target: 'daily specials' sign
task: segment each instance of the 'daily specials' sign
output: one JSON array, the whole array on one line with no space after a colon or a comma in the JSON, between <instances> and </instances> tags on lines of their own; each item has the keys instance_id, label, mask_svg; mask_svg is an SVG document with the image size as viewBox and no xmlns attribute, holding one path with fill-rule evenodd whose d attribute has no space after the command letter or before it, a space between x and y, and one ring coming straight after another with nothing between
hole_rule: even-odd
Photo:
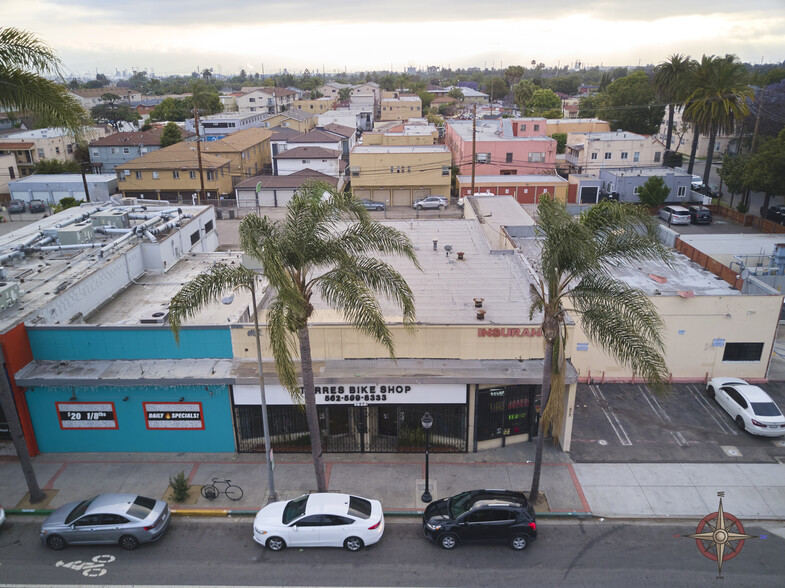
<instances>
[{"instance_id":1,"label":"'daily specials' sign","mask_svg":"<svg viewBox=\"0 0 785 588\"><path fill-rule=\"evenodd\" d=\"M144 406L147 429L182 430L204 429L204 422L201 402L181 402L159 403L145 402Z\"/></svg>"},{"instance_id":2,"label":"'daily specials' sign","mask_svg":"<svg viewBox=\"0 0 785 588\"><path fill-rule=\"evenodd\" d=\"M57 402L56 406L60 423L62 429L118 429L114 403L110 402Z\"/></svg>"}]
</instances>

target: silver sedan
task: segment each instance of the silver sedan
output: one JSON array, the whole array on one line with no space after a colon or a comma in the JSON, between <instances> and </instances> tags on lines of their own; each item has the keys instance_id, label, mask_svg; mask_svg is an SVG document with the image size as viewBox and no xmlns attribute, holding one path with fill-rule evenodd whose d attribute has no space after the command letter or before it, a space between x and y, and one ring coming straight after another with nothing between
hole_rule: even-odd
<instances>
[{"instance_id":1,"label":"silver sedan","mask_svg":"<svg viewBox=\"0 0 785 588\"><path fill-rule=\"evenodd\" d=\"M44 522L40 531L41 542L52 549L60 550L71 544L119 544L123 548L129 550L135 549L140 543L147 543L160 539L168 528L171 518L167 502L132 494L102 494L88 500L66 504L55 510Z\"/></svg>"}]
</instances>

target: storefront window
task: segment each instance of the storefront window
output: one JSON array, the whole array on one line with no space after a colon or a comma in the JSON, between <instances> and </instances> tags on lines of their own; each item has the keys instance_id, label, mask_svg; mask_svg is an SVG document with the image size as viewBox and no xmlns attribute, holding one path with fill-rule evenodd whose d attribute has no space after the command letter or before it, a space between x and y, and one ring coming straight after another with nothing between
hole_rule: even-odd
<instances>
[{"instance_id":1,"label":"storefront window","mask_svg":"<svg viewBox=\"0 0 785 588\"><path fill-rule=\"evenodd\" d=\"M480 441L510 436L525 434L529 432L530 418L530 406L538 390L538 386L502 386L498 387L480 388L477 395L477 440Z\"/></svg>"}]
</instances>

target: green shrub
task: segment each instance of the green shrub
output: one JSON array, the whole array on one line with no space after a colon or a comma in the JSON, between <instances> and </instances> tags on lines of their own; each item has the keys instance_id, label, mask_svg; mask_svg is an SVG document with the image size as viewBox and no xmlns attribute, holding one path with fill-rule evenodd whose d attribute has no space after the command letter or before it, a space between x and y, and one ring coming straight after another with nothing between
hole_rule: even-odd
<instances>
[{"instance_id":1,"label":"green shrub","mask_svg":"<svg viewBox=\"0 0 785 588\"><path fill-rule=\"evenodd\" d=\"M748 212L749 208L744 202L739 202L741 203L737 204L736 209L739 213L745 214Z\"/></svg>"},{"instance_id":2,"label":"green shrub","mask_svg":"<svg viewBox=\"0 0 785 588\"><path fill-rule=\"evenodd\" d=\"M169 478L169 483L173 489L172 497L175 502L180 503L184 502L188 498L190 486L183 470L173 477Z\"/></svg>"}]
</instances>

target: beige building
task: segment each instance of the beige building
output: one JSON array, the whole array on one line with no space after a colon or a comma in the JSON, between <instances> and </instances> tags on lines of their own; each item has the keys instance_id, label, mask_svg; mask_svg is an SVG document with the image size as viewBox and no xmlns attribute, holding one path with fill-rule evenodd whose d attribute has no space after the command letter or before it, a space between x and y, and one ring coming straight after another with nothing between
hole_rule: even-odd
<instances>
[{"instance_id":1,"label":"beige building","mask_svg":"<svg viewBox=\"0 0 785 588\"><path fill-rule=\"evenodd\" d=\"M383 96L392 94L392 96L387 98L383 97L381 101L379 120L383 121L398 120L406 121L411 118L418 118L422 117L422 100L417 96L398 96L397 93L384 93Z\"/></svg>"},{"instance_id":2,"label":"beige building","mask_svg":"<svg viewBox=\"0 0 785 588\"><path fill-rule=\"evenodd\" d=\"M16 156L13 154L7 153L9 154L0 155L0 200L5 203L10 197L10 193L8 183L12 180L19 178L20 175L16 160Z\"/></svg>"},{"instance_id":3,"label":"beige building","mask_svg":"<svg viewBox=\"0 0 785 588\"><path fill-rule=\"evenodd\" d=\"M289 90L285 88L269 87L260 87L252 89L250 87L247 92L244 87L242 94L234 98L239 112L257 112L275 114L286 111L292 106L297 94L293 90Z\"/></svg>"},{"instance_id":4,"label":"beige building","mask_svg":"<svg viewBox=\"0 0 785 588\"><path fill-rule=\"evenodd\" d=\"M172 146L152 152L131 161L115 169L118 179L118 188L125 197L166 200L189 203L201 200L201 177L204 183L205 197L210 200L233 194L233 185L231 171L231 162L228 158L207 153L201 154L201 170L195 145L179 143Z\"/></svg>"},{"instance_id":5,"label":"beige building","mask_svg":"<svg viewBox=\"0 0 785 588\"><path fill-rule=\"evenodd\" d=\"M683 109L677 108L674 113L671 150L690 156L694 134L693 126L683 122ZM713 157L716 161L723 153L738 153L738 135L722 135L718 134L715 140ZM708 153L709 136L699 134L696 156L704 159ZM668 114L666 109L664 118L657 136L664 145L667 140Z\"/></svg>"},{"instance_id":6,"label":"beige building","mask_svg":"<svg viewBox=\"0 0 785 588\"><path fill-rule=\"evenodd\" d=\"M334 107L337 101L334 97L323 97L322 98L306 100L295 100L292 105L292 110L299 110L316 115L321 114L330 110Z\"/></svg>"},{"instance_id":7,"label":"beige building","mask_svg":"<svg viewBox=\"0 0 785 588\"><path fill-rule=\"evenodd\" d=\"M658 139L624 131L611 132L569 133L567 139L565 159L570 168L570 173L596 173L601 169L606 167L619 169L626 168L661 166L663 161L664 146Z\"/></svg>"},{"instance_id":8,"label":"beige building","mask_svg":"<svg viewBox=\"0 0 785 588\"><path fill-rule=\"evenodd\" d=\"M370 131L363 134L363 145L368 146L381 145L385 146L400 145L433 145L437 144L439 133L435 125L426 123L424 124L401 124L390 127L383 131Z\"/></svg>"},{"instance_id":9,"label":"beige building","mask_svg":"<svg viewBox=\"0 0 785 588\"><path fill-rule=\"evenodd\" d=\"M572 119L547 119L546 123L547 127L546 134L551 137L554 133L562 133L566 134L575 133L602 133L611 132L610 123L596 118L586 119L574 118Z\"/></svg>"},{"instance_id":10,"label":"beige building","mask_svg":"<svg viewBox=\"0 0 785 588\"><path fill-rule=\"evenodd\" d=\"M359 198L368 198L383 202L388 206L411 206L415 201L431 195L443 196L449 199L451 180L450 172L451 154L445 145L421 146L417 145L401 146L363 146L355 146L350 155L351 181L353 193Z\"/></svg>"},{"instance_id":11,"label":"beige building","mask_svg":"<svg viewBox=\"0 0 785 588\"><path fill-rule=\"evenodd\" d=\"M75 151L77 144L75 138L64 129L58 128L45 128L12 133L4 135L0 139L0 155L10 154L15 156L20 176L26 176L32 173L34 165L40 160L45 159L63 161L76 161ZM112 131L103 126L86 127L83 132L85 141L89 143L109 135Z\"/></svg>"},{"instance_id":12,"label":"beige building","mask_svg":"<svg viewBox=\"0 0 785 588\"><path fill-rule=\"evenodd\" d=\"M318 120L316 115L302 110L293 109L283 113L270 115L263 119L262 127L272 129L276 127L281 127L287 129L292 129L301 133L307 132L315 128Z\"/></svg>"}]
</instances>

